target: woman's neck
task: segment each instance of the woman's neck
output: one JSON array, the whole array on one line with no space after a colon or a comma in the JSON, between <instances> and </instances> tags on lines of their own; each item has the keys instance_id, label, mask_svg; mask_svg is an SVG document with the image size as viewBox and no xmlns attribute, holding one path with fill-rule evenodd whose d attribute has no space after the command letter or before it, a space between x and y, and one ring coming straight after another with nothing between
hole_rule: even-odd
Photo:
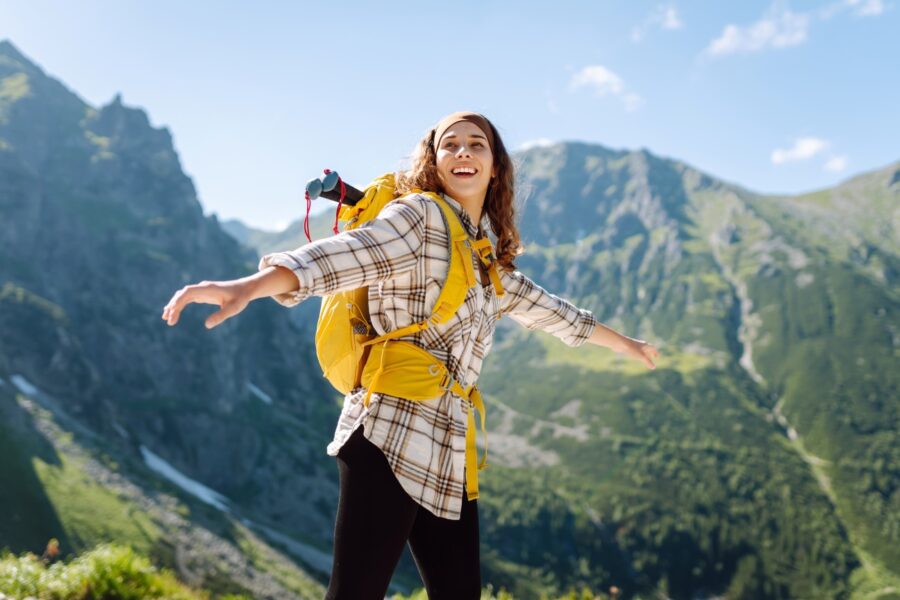
<instances>
[{"instance_id":1,"label":"woman's neck","mask_svg":"<svg viewBox=\"0 0 900 600\"><path fill-rule=\"evenodd\" d=\"M481 220L483 206L485 197L484 196L476 197L462 197L450 196L460 204L470 217L473 224L478 225Z\"/></svg>"}]
</instances>

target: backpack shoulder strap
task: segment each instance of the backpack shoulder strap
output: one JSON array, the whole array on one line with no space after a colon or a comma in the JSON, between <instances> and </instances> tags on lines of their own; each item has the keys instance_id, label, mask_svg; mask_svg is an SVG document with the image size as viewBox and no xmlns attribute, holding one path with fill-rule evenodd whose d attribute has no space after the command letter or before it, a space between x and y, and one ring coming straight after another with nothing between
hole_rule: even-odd
<instances>
[{"instance_id":1,"label":"backpack shoulder strap","mask_svg":"<svg viewBox=\"0 0 900 600\"><path fill-rule=\"evenodd\" d=\"M441 323L446 321L455 314L464 301L469 288L476 284L476 277L472 261L473 248L471 239L459 217L446 201L437 194L430 192L424 193L439 206L448 230L450 250L450 261L447 278L435 305L430 319L433 324Z\"/></svg>"},{"instance_id":2,"label":"backpack shoulder strap","mask_svg":"<svg viewBox=\"0 0 900 600\"><path fill-rule=\"evenodd\" d=\"M419 192L438 204L448 230L450 258L446 280L436 301L430 317L422 321L396 330L366 342L365 345L372 345L419 332L431 326L445 322L453 316L464 302L469 288L476 284L476 280L472 258L473 250L470 238L458 216L448 204L438 195L432 192Z\"/></svg>"}]
</instances>

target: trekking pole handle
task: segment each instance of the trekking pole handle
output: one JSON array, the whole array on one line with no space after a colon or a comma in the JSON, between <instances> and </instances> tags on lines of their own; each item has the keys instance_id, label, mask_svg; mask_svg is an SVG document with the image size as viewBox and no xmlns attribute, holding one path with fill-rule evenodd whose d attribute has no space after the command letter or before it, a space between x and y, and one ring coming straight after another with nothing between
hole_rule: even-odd
<instances>
[{"instance_id":1,"label":"trekking pole handle","mask_svg":"<svg viewBox=\"0 0 900 600\"><path fill-rule=\"evenodd\" d=\"M325 176L322 180L317 179L313 179L308 182L306 186L306 190L311 200L320 197L337 202L339 201L341 192L340 179L337 173L333 171ZM364 196L363 192L343 181L345 194L343 204L350 205L355 205Z\"/></svg>"}]
</instances>

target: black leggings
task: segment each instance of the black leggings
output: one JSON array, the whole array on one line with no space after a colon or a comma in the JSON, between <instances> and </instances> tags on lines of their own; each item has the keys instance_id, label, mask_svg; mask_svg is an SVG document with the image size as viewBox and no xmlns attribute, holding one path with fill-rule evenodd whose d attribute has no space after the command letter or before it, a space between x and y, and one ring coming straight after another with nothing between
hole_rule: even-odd
<instances>
[{"instance_id":1,"label":"black leggings","mask_svg":"<svg viewBox=\"0 0 900 600\"><path fill-rule=\"evenodd\" d=\"M430 600L479 600L481 588L477 500L470 501L464 496L461 517L458 521L438 517L416 503L401 487L381 450L365 438L361 425L350 437L337 455L340 477L340 492L335 529L333 567L326 600L382 600L385 596L394 570L401 556L404 544L408 543Z\"/></svg>"}]
</instances>

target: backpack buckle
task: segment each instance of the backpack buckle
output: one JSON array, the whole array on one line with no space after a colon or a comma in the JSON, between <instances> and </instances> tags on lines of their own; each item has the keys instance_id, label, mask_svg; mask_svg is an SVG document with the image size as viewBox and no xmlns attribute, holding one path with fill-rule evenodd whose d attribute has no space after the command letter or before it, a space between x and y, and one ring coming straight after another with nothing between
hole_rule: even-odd
<instances>
[{"instance_id":1,"label":"backpack buckle","mask_svg":"<svg viewBox=\"0 0 900 600\"><path fill-rule=\"evenodd\" d=\"M450 371L446 371L442 380L439 385L444 392L450 391L453 386L453 379L449 372Z\"/></svg>"}]
</instances>

